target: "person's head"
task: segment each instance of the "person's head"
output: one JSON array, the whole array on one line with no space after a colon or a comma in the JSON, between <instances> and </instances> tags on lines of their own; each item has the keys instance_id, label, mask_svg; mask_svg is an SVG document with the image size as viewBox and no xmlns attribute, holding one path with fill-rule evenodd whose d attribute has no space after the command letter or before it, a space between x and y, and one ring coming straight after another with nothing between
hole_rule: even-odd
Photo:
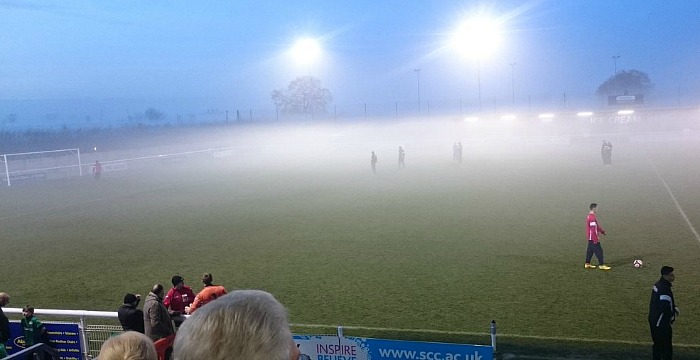
<instances>
[{"instance_id":1,"label":"person's head","mask_svg":"<svg viewBox=\"0 0 700 360\"><path fill-rule=\"evenodd\" d=\"M178 275L174 275L171 280L172 283L174 288L181 289L184 285L184 279L182 276Z\"/></svg>"},{"instance_id":2,"label":"person's head","mask_svg":"<svg viewBox=\"0 0 700 360\"><path fill-rule=\"evenodd\" d=\"M3 292L0 292L0 307L2 307L8 304L10 299L8 294Z\"/></svg>"},{"instance_id":3,"label":"person's head","mask_svg":"<svg viewBox=\"0 0 700 360\"><path fill-rule=\"evenodd\" d=\"M163 295L164 289L162 284L155 284L152 288L151 292L156 295L161 296Z\"/></svg>"},{"instance_id":4,"label":"person's head","mask_svg":"<svg viewBox=\"0 0 700 360\"><path fill-rule=\"evenodd\" d=\"M672 283L675 279L674 268L669 266L662 266L661 270L660 271L661 277L668 281Z\"/></svg>"},{"instance_id":5,"label":"person's head","mask_svg":"<svg viewBox=\"0 0 700 360\"><path fill-rule=\"evenodd\" d=\"M138 305L138 304L140 300L140 296L134 294L128 293L124 296L124 298L123 303L126 304L135 306Z\"/></svg>"},{"instance_id":6,"label":"person's head","mask_svg":"<svg viewBox=\"0 0 700 360\"><path fill-rule=\"evenodd\" d=\"M259 290L237 290L216 300L199 309L182 324L178 331L174 344L173 360L186 360L209 359L213 360L236 359L263 360L297 360L300 352L294 343L290 329L286 308L270 294Z\"/></svg>"},{"instance_id":7,"label":"person's head","mask_svg":"<svg viewBox=\"0 0 700 360\"><path fill-rule=\"evenodd\" d=\"M210 273L204 273L202 277L202 282L205 286L209 286L212 285L213 281L213 275Z\"/></svg>"},{"instance_id":8,"label":"person's head","mask_svg":"<svg viewBox=\"0 0 700 360\"><path fill-rule=\"evenodd\" d=\"M99 360L157 360L157 352L153 341L145 335L134 331L128 331L119 335L111 337L105 341L101 347L99 355Z\"/></svg>"},{"instance_id":9,"label":"person's head","mask_svg":"<svg viewBox=\"0 0 700 360\"><path fill-rule=\"evenodd\" d=\"M596 204L598 203L592 203L589 205L589 209L592 211L596 211L598 205Z\"/></svg>"},{"instance_id":10,"label":"person's head","mask_svg":"<svg viewBox=\"0 0 700 360\"><path fill-rule=\"evenodd\" d=\"M27 318L29 318L33 316L35 310L33 306L27 305L23 307L22 312L23 316Z\"/></svg>"}]
</instances>

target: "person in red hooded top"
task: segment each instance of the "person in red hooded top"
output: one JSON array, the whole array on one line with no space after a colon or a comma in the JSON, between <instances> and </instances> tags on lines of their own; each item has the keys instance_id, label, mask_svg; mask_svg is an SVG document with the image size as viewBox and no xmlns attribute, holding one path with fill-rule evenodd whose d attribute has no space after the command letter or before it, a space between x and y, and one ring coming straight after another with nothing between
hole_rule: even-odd
<instances>
[{"instance_id":1,"label":"person in red hooded top","mask_svg":"<svg viewBox=\"0 0 700 360\"><path fill-rule=\"evenodd\" d=\"M605 235L606 233L599 222L596 215L597 205L596 203L592 203L589 207L590 211L586 219L586 227L588 244L584 268L588 269L592 269L596 268L596 265L591 265L591 261L594 254L598 260L599 265L597 267L602 270L611 270L610 266L605 265L603 250L599 240L600 240L599 234Z\"/></svg>"}]
</instances>

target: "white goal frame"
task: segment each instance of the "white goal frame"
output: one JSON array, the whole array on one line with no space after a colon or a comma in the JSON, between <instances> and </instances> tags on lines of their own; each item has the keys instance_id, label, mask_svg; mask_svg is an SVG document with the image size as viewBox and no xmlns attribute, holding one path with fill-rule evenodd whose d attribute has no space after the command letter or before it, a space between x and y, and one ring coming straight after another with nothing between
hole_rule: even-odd
<instances>
[{"instance_id":1,"label":"white goal frame","mask_svg":"<svg viewBox=\"0 0 700 360\"><path fill-rule=\"evenodd\" d=\"M18 153L3 154L2 158L4 165L5 178L7 186L11 186L13 177L24 175L32 176L32 174L38 174L42 173L68 171L77 167L79 176L83 175L80 151L77 147L72 149L65 149L42 151ZM51 164L51 158L57 157L50 155L65 152L76 156L76 163L70 161L59 163L55 161ZM17 170L11 169L10 162L14 157L25 157L24 168ZM42 157L42 153L47 156ZM68 155L67 159L71 159Z\"/></svg>"}]
</instances>

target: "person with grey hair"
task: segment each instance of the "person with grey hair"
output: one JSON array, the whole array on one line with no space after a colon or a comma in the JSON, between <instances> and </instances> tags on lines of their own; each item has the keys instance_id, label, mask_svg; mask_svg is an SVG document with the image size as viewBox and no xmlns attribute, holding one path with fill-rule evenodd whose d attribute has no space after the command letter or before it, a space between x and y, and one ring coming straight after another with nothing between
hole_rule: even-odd
<instances>
[{"instance_id":1,"label":"person with grey hair","mask_svg":"<svg viewBox=\"0 0 700 360\"><path fill-rule=\"evenodd\" d=\"M289 325L287 312L283 305L269 293L258 290L238 290L226 295L200 309L192 315L182 324L175 338L173 356L173 360L197 360L201 359L218 360L234 360L238 359L253 360L297 360L300 356L300 352L293 340Z\"/></svg>"}]
</instances>

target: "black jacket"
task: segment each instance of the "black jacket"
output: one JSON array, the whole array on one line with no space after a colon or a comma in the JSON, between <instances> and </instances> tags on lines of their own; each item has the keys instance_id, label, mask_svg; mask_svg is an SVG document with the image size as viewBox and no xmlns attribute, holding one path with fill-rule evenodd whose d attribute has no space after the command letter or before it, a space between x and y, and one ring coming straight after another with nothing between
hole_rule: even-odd
<instances>
[{"instance_id":1,"label":"black jacket","mask_svg":"<svg viewBox=\"0 0 700 360\"><path fill-rule=\"evenodd\" d=\"M662 277L659 281L656 282L652 290L649 308L649 322L652 327L671 327L671 326L675 320L676 312L676 305L671 288L672 284Z\"/></svg>"},{"instance_id":2,"label":"black jacket","mask_svg":"<svg viewBox=\"0 0 700 360\"><path fill-rule=\"evenodd\" d=\"M0 343L6 343L9 339L10 335L9 326L9 321L2 310L1 306L0 309Z\"/></svg>"},{"instance_id":3,"label":"black jacket","mask_svg":"<svg viewBox=\"0 0 700 360\"><path fill-rule=\"evenodd\" d=\"M144 318L143 311L136 308L136 306L129 304L123 304L118 310L118 317L124 331L136 331L144 334Z\"/></svg>"}]
</instances>

